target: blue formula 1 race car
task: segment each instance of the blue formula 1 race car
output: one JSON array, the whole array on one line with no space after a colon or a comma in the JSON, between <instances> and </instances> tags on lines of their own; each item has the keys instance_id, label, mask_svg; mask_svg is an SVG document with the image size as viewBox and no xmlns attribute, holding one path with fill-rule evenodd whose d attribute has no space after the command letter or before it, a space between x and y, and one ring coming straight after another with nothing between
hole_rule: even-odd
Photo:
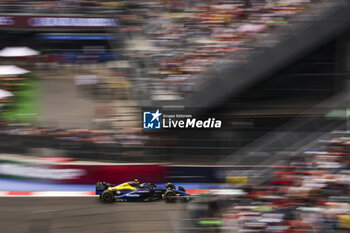
<instances>
[{"instance_id":1,"label":"blue formula 1 race car","mask_svg":"<svg viewBox=\"0 0 350 233\"><path fill-rule=\"evenodd\" d=\"M167 183L166 185L162 186L158 186L151 183L145 183L139 184L138 179L133 181L127 182L117 185L110 184L105 182L96 182L96 194L100 196L101 201L107 203L111 203L115 201L153 201L163 199L167 202L172 203L178 200L185 202L190 200L190 194L186 192L184 188L180 186L176 189L175 185L171 183Z\"/></svg>"}]
</instances>

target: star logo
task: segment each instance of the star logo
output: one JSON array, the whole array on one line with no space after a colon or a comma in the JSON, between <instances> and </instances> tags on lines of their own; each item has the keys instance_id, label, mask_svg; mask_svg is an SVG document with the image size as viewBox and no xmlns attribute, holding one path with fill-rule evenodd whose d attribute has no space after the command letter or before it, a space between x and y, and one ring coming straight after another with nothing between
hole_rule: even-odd
<instances>
[{"instance_id":1,"label":"star logo","mask_svg":"<svg viewBox=\"0 0 350 233\"><path fill-rule=\"evenodd\" d=\"M159 113L159 109L156 109L158 110L154 113L151 113L151 114L153 117L151 121L152 122L157 119L158 122L159 120L159 116L163 115L161 114L163 113Z\"/></svg>"},{"instance_id":2,"label":"star logo","mask_svg":"<svg viewBox=\"0 0 350 233\"><path fill-rule=\"evenodd\" d=\"M158 108L156 112L143 112L143 128L146 129L160 129L161 127L161 117L162 113L161 113Z\"/></svg>"}]
</instances>

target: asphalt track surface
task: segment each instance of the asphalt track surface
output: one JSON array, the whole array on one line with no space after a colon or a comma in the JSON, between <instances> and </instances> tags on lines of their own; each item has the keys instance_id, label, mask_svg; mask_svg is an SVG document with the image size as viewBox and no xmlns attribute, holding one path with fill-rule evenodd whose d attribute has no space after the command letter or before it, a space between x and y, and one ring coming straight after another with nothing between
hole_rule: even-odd
<instances>
[{"instance_id":1,"label":"asphalt track surface","mask_svg":"<svg viewBox=\"0 0 350 233\"><path fill-rule=\"evenodd\" d=\"M104 233L111 232L130 233L153 232L157 233L170 232L179 232L180 224L180 219L184 218L184 211L187 206L183 203L166 203L162 200L153 202L117 202L110 204L101 203L98 197L0 197L0 232L13 233L65 233L69 232Z\"/></svg>"}]
</instances>

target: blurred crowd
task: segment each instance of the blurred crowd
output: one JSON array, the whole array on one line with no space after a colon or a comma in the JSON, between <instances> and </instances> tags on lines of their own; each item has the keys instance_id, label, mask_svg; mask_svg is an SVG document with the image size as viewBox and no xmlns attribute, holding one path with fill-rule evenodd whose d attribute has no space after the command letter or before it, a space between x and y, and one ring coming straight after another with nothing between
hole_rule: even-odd
<instances>
[{"instance_id":1,"label":"blurred crowd","mask_svg":"<svg viewBox=\"0 0 350 233\"><path fill-rule=\"evenodd\" d=\"M113 144L124 145L142 145L147 137L142 135L140 131L137 129L130 128L123 131L118 132L111 130L99 130L77 129L68 129L46 128L20 128L22 127L10 128L5 127L0 130L0 135L17 136L29 136L33 138L43 138L44 142L45 139L52 138L58 142L79 143Z\"/></svg>"},{"instance_id":2,"label":"blurred crowd","mask_svg":"<svg viewBox=\"0 0 350 233\"><path fill-rule=\"evenodd\" d=\"M221 70L230 67L238 66L248 60L250 56L257 54L263 49L275 46L283 37L278 37L286 26L300 22L306 22L321 14L321 11L335 5L338 1L318 0L231 0L213 1L177 0L120 1L76 1L39 1L29 2L5 1L2 8L6 11L7 6L20 8L23 3L34 9L39 8L46 11L59 9L63 12L75 11L87 14L93 11L118 19L118 30L117 37L124 37L125 58L129 58L136 73L132 75L140 79L141 85L145 86L154 100L168 100L181 99L187 94L192 92L203 79L210 77L209 71ZM43 58L43 62L77 63L106 62L121 59L110 53L103 54L98 56L88 56L71 52L67 53L55 53ZM122 53L119 48L118 53Z\"/></svg>"},{"instance_id":3,"label":"blurred crowd","mask_svg":"<svg viewBox=\"0 0 350 233\"><path fill-rule=\"evenodd\" d=\"M233 196L208 196L208 207L202 212L202 216L198 215L197 226L200 232L207 232L208 227L223 232L272 232L276 233L307 232L349 232L350 228L350 157L350 138L346 135L337 135L331 140L323 141L324 145L320 150L309 150L304 153L305 160L301 162L294 162L287 166L275 166L272 180L267 184L260 186L248 186L243 189L244 193L237 193Z\"/></svg>"},{"instance_id":4,"label":"blurred crowd","mask_svg":"<svg viewBox=\"0 0 350 233\"><path fill-rule=\"evenodd\" d=\"M302 22L307 22L338 3L337 1L321 0L226 0L214 1L178 0L116 1L109 1L64 0L58 1L1 1L3 12L17 11L21 8L23 12L31 13L37 9L44 12L71 13L77 12L88 15L93 11L105 16L118 18L118 29L113 33L124 40L122 49L118 48L117 55L115 51L102 54L82 54L73 51L69 52L46 54L41 57L42 63L74 63L79 64L108 62L128 58L133 69L132 76L136 76L143 91L149 91L147 98L151 97L155 100L176 100L181 99L187 94L193 92L203 79L211 77L210 72L240 65L247 61L252 55L260 54L260 52L268 47L273 47L283 38L280 34L286 26ZM121 54L126 56L117 57Z\"/></svg>"},{"instance_id":5,"label":"blurred crowd","mask_svg":"<svg viewBox=\"0 0 350 233\"><path fill-rule=\"evenodd\" d=\"M28 128L28 126L10 126L3 125L0 131L0 149L2 153L27 155L31 155L41 157L62 157L72 159L108 161L123 162L133 162L137 161L152 162L160 160L157 154L152 154L145 145L149 145L149 135L142 134L139 129L131 128L120 130L99 130L77 129L40 128Z\"/></svg>"},{"instance_id":6,"label":"blurred crowd","mask_svg":"<svg viewBox=\"0 0 350 233\"><path fill-rule=\"evenodd\" d=\"M143 48L131 49L130 57L136 60L144 78L150 78L152 82L151 89L168 93L168 96L158 96L163 100L181 99L185 94L194 91L197 81L209 76L205 71L214 70L221 70L228 66L233 67L247 61L249 56L268 46L273 47L278 41L270 36L279 34L286 25L297 22L308 21L307 16L318 15L321 8L326 9L331 3L327 1L301 0L249 0L195 1L179 0L177 1L150 1L143 3L141 8L129 9L130 13L121 19L128 22L121 30L134 32L140 40L138 44L144 44Z\"/></svg>"}]
</instances>

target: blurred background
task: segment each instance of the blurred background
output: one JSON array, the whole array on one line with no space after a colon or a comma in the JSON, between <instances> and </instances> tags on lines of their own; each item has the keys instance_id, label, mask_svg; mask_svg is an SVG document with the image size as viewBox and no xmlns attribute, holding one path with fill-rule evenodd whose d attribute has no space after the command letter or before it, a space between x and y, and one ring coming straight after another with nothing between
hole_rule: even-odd
<instances>
[{"instance_id":1,"label":"blurred background","mask_svg":"<svg viewBox=\"0 0 350 233\"><path fill-rule=\"evenodd\" d=\"M0 227L5 232L221 232L349 232L350 228L350 109L350 16L350 0L174 0L116 1L110 0L4 1L0 0ZM134 179L159 184L171 182L185 187L194 197L190 203L115 203L111 205L102 204L94 194L96 181L119 183ZM144 129L142 116L145 109L186 113L201 119L211 117L222 120L222 127L218 129Z\"/></svg>"}]
</instances>

